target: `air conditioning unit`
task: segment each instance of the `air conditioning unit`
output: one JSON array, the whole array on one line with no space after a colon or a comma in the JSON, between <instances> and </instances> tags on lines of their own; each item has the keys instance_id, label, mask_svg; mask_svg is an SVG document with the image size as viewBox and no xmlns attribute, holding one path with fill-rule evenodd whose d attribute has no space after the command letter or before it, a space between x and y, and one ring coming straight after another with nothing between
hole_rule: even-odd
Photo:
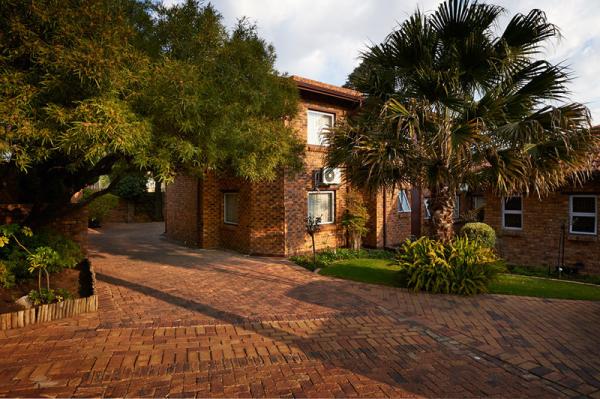
<instances>
[{"instance_id":1,"label":"air conditioning unit","mask_svg":"<svg viewBox=\"0 0 600 399\"><path fill-rule=\"evenodd\" d=\"M341 184L342 180L341 171L339 168L323 168L321 171L321 183L324 185L337 185Z\"/></svg>"}]
</instances>

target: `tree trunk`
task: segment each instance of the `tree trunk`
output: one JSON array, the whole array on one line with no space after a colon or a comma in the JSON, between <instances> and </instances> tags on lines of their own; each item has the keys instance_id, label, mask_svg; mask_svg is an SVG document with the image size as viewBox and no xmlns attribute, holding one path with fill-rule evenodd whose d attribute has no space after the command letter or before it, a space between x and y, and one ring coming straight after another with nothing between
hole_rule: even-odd
<instances>
[{"instance_id":1,"label":"tree trunk","mask_svg":"<svg viewBox=\"0 0 600 399\"><path fill-rule=\"evenodd\" d=\"M352 231L348 234L350 234L350 245L352 249L357 251L361 249L362 243L362 237L360 233L358 232Z\"/></svg>"},{"instance_id":2,"label":"tree trunk","mask_svg":"<svg viewBox=\"0 0 600 399\"><path fill-rule=\"evenodd\" d=\"M316 252L315 239L314 234L315 233L311 234L312 245L313 255L313 264L316 264Z\"/></svg>"},{"instance_id":3,"label":"tree trunk","mask_svg":"<svg viewBox=\"0 0 600 399\"><path fill-rule=\"evenodd\" d=\"M429 208L431 216L431 234L434 238L443 242L448 242L453 238L454 232L454 223L453 212L455 204L454 203L454 194L450 192L449 187L443 187L440 189L430 189L431 197L429 203Z\"/></svg>"}]
</instances>

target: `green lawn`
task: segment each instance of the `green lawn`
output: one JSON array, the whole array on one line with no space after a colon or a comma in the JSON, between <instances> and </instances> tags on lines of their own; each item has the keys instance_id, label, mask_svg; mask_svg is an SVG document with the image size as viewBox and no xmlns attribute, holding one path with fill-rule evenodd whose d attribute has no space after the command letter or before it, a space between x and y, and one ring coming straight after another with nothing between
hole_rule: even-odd
<instances>
[{"instance_id":1,"label":"green lawn","mask_svg":"<svg viewBox=\"0 0 600 399\"><path fill-rule=\"evenodd\" d=\"M563 281L559 281L548 279L520 275L502 274L498 279L490 285L490 292L498 294L518 295L551 298L589 300L600 300L600 286Z\"/></svg>"},{"instance_id":2,"label":"green lawn","mask_svg":"<svg viewBox=\"0 0 600 399\"><path fill-rule=\"evenodd\" d=\"M356 281L377 284L396 286L397 282L396 276L398 268L394 266L390 260L380 259L351 259L338 261L320 270L321 275L336 277Z\"/></svg>"},{"instance_id":3,"label":"green lawn","mask_svg":"<svg viewBox=\"0 0 600 399\"><path fill-rule=\"evenodd\" d=\"M589 300L600 300L600 286L591 285L519 275L501 274L496 282L492 283L490 287L490 293L551 298ZM398 268L391 261L383 259L366 259L362 258L338 261L320 270L320 274L344 279L369 283L393 286L398 286L397 274Z\"/></svg>"}]
</instances>

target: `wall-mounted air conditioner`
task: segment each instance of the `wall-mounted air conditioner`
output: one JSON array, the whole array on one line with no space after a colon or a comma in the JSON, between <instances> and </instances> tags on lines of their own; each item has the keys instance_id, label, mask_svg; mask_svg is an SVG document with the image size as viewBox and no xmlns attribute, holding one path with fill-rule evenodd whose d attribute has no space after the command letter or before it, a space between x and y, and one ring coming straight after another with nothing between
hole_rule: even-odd
<instances>
[{"instance_id":1,"label":"wall-mounted air conditioner","mask_svg":"<svg viewBox=\"0 0 600 399\"><path fill-rule=\"evenodd\" d=\"M339 168L326 168L321 169L321 184L326 185L337 185L341 184L342 180L341 171Z\"/></svg>"}]
</instances>

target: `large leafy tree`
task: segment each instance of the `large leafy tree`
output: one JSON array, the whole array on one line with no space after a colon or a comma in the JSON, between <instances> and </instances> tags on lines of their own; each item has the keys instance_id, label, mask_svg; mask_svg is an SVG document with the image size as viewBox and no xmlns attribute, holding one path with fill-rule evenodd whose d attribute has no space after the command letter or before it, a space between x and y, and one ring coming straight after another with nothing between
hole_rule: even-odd
<instances>
[{"instance_id":1,"label":"large leafy tree","mask_svg":"<svg viewBox=\"0 0 600 399\"><path fill-rule=\"evenodd\" d=\"M599 142L591 132L589 111L583 104L567 102L569 75L564 66L552 64L541 57L544 43L558 35L558 31L540 10L515 15L501 32L497 31L499 17L504 11L502 7L463 0L448 0L431 14L415 13L405 21L380 44L371 47L362 55L362 62L349 77L348 85L364 93L366 98L362 112L329 133L330 149L328 161L331 166L345 166L349 180L356 184L374 189L402 184L421 186L429 191L433 233L438 239L447 240L452 237L454 195L465 183L471 187L491 189L499 195L522 194L542 195L572 179L579 181L586 177L591 165L590 157Z\"/></svg>"},{"instance_id":2,"label":"large leafy tree","mask_svg":"<svg viewBox=\"0 0 600 399\"><path fill-rule=\"evenodd\" d=\"M8 0L0 3L0 174L4 190L12 190L11 200L33 204L28 223L42 224L84 205L103 191L77 204L70 203L72 196L101 175L111 174L113 186L124 176L134 171L150 171L157 179L168 180L179 170L200 174L207 170L224 170L241 177L254 180L273 178L278 167L285 165L297 166L299 146L284 120L296 111L297 94L291 81L279 75L274 68L275 51L256 35L256 28L242 21L231 33L226 30L217 11L192 0L170 9L141 0Z\"/></svg>"}]
</instances>

